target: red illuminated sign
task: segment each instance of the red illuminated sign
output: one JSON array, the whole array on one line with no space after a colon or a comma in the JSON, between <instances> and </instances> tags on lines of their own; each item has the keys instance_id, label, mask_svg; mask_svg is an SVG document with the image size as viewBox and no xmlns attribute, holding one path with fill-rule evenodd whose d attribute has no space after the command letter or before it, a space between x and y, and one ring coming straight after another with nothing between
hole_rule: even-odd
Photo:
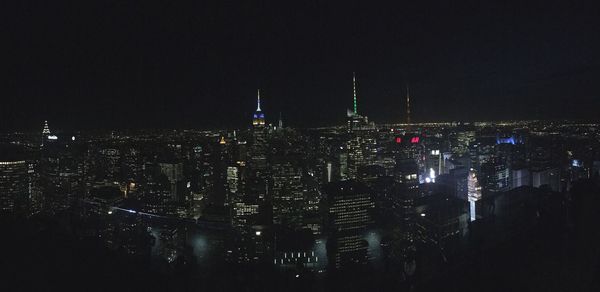
<instances>
[{"instance_id":1,"label":"red illuminated sign","mask_svg":"<svg viewBox=\"0 0 600 292\"><path fill-rule=\"evenodd\" d=\"M412 137L411 139L411 143L416 144L414 143L419 143L419 139L420 139L417 135L416 137Z\"/></svg>"}]
</instances>

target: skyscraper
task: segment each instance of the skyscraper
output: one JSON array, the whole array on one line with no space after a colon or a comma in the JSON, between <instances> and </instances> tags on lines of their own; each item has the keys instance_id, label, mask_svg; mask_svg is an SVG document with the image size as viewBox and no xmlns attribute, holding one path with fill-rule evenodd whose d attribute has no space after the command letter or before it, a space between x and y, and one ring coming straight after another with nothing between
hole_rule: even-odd
<instances>
[{"instance_id":1,"label":"skyscraper","mask_svg":"<svg viewBox=\"0 0 600 292\"><path fill-rule=\"evenodd\" d=\"M0 146L0 212L7 213L12 213L24 208L28 202L29 187L28 165L21 152L13 146Z\"/></svg>"},{"instance_id":2,"label":"skyscraper","mask_svg":"<svg viewBox=\"0 0 600 292\"><path fill-rule=\"evenodd\" d=\"M352 110L348 109L347 114L347 119L348 133L356 130L371 129L373 128L373 125L370 125L367 117L358 113L357 97L356 76L353 71L353 106Z\"/></svg>"},{"instance_id":3,"label":"skyscraper","mask_svg":"<svg viewBox=\"0 0 600 292\"><path fill-rule=\"evenodd\" d=\"M253 116L253 126L264 126L265 124L265 118L264 114L261 109L260 96L260 89L258 89L257 94L257 108Z\"/></svg>"},{"instance_id":4,"label":"skyscraper","mask_svg":"<svg viewBox=\"0 0 600 292\"><path fill-rule=\"evenodd\" d=\"M469 173L468 180L468 199L470 207L470 220L473 221L477 219L477 203L482 197L481 187L478 181L477 175L474 169L471 169Z\"/></svg>"},{"instance_id":5,"label":"skyscraper","mask_svg":"<svg viewBox=\"0 0 600 292\"><path fill-rule=\"evenodd\" d=\"M372 215L371 213L374 208L374 203L369 189L363 184L354 180L331 183L325 187L325 219L325 226L330 234L327 246L327 252L331 269L341 269L353 267L353 266L366 264L368 259L368 244L362 235L368 225L372 223Z\"/></svg>"},{"instance_id":6,"label":"skyscraper","mask_svg":"<svg viewBox=\"0 0 600 292\"><path fill-rule=\"evenodd\" d=\"M356 115L358 114L357 109L357 103L356 86L356 81L355 72L353 72L353 109L354 115Z\"/></svg>"},{"instance_id":7,"label":"skyscraper","mask_svg":"<svg viewBox=\"0 0 600 292\"><path fill-rule=\"evenodd\" d=\"M293 161L288 159L283 158L273 164L272 180L273 184L272 188L273 194L273 223L289 226L295 228L301 227L302 223L302 214L305 207L305 199L303 195L302 174L301 170L298 166L294 165Z\"/></svg>"},{"instance_id":8,"label":"skyscraper","mask_svg":"<svg viewBox=\"0 0 600 292\"><path fill-rule=\"evenodd\" d=\"M51 133L49 128L47 120L45 122L44 120L44 125L42 133L41 146L43 146L45 141Z\"/></svg>"},{"instance_id":9,"label":"skyscraper","mask_svg":"<svg viewBox=\"0 0 600 292\"><path fill-rule=\"evenodd\" d=\"M250 166L253 170L260 171L264 171L266 168L267 159L266 154L266 148L267 144L266 137L265 116L261 109L260 90L258 90L257 95L257 107L253 117L252 126L253 124L252 133L252 150L250 162Z\"/></svg>"}]
</instances>

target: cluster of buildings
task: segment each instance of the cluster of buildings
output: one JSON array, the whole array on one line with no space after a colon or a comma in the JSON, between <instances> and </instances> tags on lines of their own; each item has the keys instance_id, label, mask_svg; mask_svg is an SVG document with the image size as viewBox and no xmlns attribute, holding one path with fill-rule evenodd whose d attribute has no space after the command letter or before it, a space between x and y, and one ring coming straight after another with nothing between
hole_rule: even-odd
<instances>
[{"instance_id":1,"label":"cluster of buildings","mask_svg":"<svg viewBox=\"0 0 600 292\"><path fill-rule=\"evenodd\" d=\"M75 209L84 221L95 217L87 232L131 253L148 253L150 245L143 240L157 225L165 231L153 236L166 243L160 253L171 262L181 253L181 245L190 226L225 232L222 259L232 263L248 265L274 265L282 269L339 270L368 266L373 257L372 248L382 249L385 256L401 265L406 276L413 273L420 246L429 245L440 246L463 237L475 221L501 215L506 208L495 207L497 203L526 197L523 193L535 188L552 193L568 192L574 180L597 176L600 168L598 125L542 122L454 123L410 123L410 98L407 91L406 124L376 125L358 111L356 80L353 76L354 93L353 108L347 112L347 124L338 127L303 129L284 127L280 116L278 123L270 123L261 106L260 91L249 128L236 130L194 131L154 131L95 133L53 133L46 122L41 135L11 134L2 137L3 147L0 153L0 212L22 216L51 215ZM367 233L375 229L383 235L375 244L366 239ZM326 257L320 256L316 242L326 242Z\"/></svg>"}]
</instances>

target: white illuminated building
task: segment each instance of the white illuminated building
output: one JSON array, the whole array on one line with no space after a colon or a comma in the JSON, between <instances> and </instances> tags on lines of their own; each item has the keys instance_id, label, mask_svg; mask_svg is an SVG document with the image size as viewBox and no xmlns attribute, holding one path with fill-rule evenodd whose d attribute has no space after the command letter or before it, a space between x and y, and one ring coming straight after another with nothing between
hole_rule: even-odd
<instances>
[{"instance_id":1,"label":"white illuminated building","mask_svg":"<svg viewBox=\"0 0 600 292\"><path fill-rule=\"evenodd\" d=\"M478 181L476 173L474 169L470 169L468 177L468 199L470 207L470 220L473 221L477 219L476 209L476 202L481 199L482 196L481 187Z\"/></svg>"},{"instance_id":2,"label":"white illuminated building","mask_svg":"<svg viewBox=\"0 0 600 292\"><path fill-rule=\"evenodd\" d=\"M436 176L435 172L436 171L432 168L429 169L429 173L428 175L425 179L425 183L435 183Z\"/></svg>"},{"instance_id":3,"label":"white illuminated building","mask_svg":"<svg viewBox=\"0 0 600 292\"><path fill-rule=\"evenodd\" d=\"M50 138L51 134L48 124L47 119L45 122L44 120L44 125L42 133L42 137L41 146L43 146L45 140ZM53 138L55 137L57 136L53 136Z\"/></svg>"},{"instance_id":4,"label":"white illuminated building","mask_svg":"<svg viewBox=\"0 0 600 292\"><path fill-rule=\"evenodd\" d=\"M50 130L49 129L48 122L46 121L44 121L44 126L42 134L46 136L51 134Z\"/></svg>"}]
</instances>

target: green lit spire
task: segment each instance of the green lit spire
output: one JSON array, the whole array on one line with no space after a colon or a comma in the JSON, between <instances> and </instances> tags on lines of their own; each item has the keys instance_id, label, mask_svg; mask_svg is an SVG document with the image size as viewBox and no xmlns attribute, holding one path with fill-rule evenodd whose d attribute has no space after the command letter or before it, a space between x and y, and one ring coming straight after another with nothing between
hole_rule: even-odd
<instances>
[{"instance_id":1,"label":"green lit spire","mask_svg":"<svg viewBox=\"0 0 600 292\"><path fill-rule=\"evenodd\" d=\"M355 116L357 113L357 102L356 87L356 83L355 72L353 72L353 109Z\"/></svg>"}]
</instances>

